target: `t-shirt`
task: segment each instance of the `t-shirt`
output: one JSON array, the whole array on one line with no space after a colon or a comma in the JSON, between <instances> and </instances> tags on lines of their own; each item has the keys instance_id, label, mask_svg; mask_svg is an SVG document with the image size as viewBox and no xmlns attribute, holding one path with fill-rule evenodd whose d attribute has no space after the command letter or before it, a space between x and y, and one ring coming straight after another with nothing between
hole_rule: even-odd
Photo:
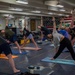
<instances>
[{"instance_id":1,"label":"t-shirt","mask_svg":"<svg viewBox=\"0 0 75 75\"><path fill-rule=\"evenodd\" d=\"M15 33L6 26L5 31L5 35L6 39L10 39Z\"/></svg>"},{"instance_id":2,"label":"t-shirt","mask_svg":"<svg viewBox=\"0 0 75 75\"><path fill-rule=\"evenodd\" d=\"M70 35L75 36L75 26L74 28L70 28L70 33L69 31Z\"/></svg>"},{"instance_id":3,"label":"t-shirt","mask_svg":"<svg viewBox=\"0 0 75 75\"><path fill-rule=\"evenodd\" d=\"M70 28L69 34L72 36L71 41L75 36L75 26L74 28Z\"/></svg>"},{"instance_id":4,"label":"t-shirt","mask_svg":"<svg viewBox=\"0 0 75 75\"><path fill-rule=\"evenodd\" d=\"M51 33L50 30L45 27L41 27L41 32L42 30L43 34L47 36L47 35Z\"/></svg>"},{"instance_id":5,"label":"t-shirt","mask_svg":"<svg viewBox=\"0 0 75 75\"><path fill-rule=\"evenodd\" d=\"M0 36L3 38L5 38L5 33L1 33L0 31Z\"/></svg>"},{"instance_id":6,"label":"t-shirt","mask_svg":"<svg viewBox=\"0 0 75 75\"><path fill-rule=\"evenodd\" d=\"M52 35L53 33L53 42L55 47L57 47L59 45L61 37L62 37L64 36L60 34L55 30L54 29Z\"/></svg>"},{"instance_id":7,"label":"t-shirt","mask_svg":"<svg viewBox=\"0 0 75 75\"><path fill-rule=\"evenodd\" d=\"M60 30L57 32L61 34L67 38L69 38L69 33L65 30Z\"/></svg>"},{"instance_id":8,"label":"t-shirt","mask_svg":"<svg viewBox=\"0 0 75 75\"><path fill-rule=\"evenodd\" d=\"M25 28L24 27L23 34L23 35L27 37L32 33L30 31Z\"/></svg>"}]
</instances>

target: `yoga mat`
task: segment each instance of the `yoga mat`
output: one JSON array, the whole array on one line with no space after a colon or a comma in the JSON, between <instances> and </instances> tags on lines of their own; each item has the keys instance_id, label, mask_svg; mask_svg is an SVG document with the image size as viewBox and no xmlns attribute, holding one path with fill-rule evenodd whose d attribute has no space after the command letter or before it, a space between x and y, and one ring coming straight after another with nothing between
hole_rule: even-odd
<instances>
[{"instance_id":1,"label":"yoga mat","mask_svg":"<svg viewBox=\"0 0 75 75\"><path fill-rule=\"evenodd\" d=\"M49 45L52 46L54 47L54 44Z\"/></svg>"},{"instance_id":2,"label":"yoga mat","mask_svg":"<svg viewBox=\"0 0 75 75\"><path fill-rule=\"evenodd\" d=\"M27 50L36 50L36 48L34 47L24 47L20 49L24 50L26 49ZM13 47L15 49L19 49L17 47ZM40 47L39 50L41 49Z\"/></svg>"},{"instance_id":3,"label":"yoga mat","mask_svg":"<svg viewBox=\"0 0 75 75\"><path fill-rule=\"evenodd\" d=\"M9 59L4 55L6 54L0 54L0 58L3 59ZM12 58L17 58L19 56L13 55L12 54Z\"/></svg>"},{"instance_id":4,"label":"yoga mat","mask_svg":"<svg viewBox=\"0 0 75 75\"><path fill-rule=\"evenodd\" d=\"M40 61L51 63L55 63L62 64L71 65L75 65L75 61L73 60L61 59L50 60L50 57L47 57L43 59Z\"/></svg>"},{"instance_id":5,"label":"yoga mat","mask_svg":"<svg viewBox=\"0 0 75 75\"><path fill-rule=\"evenodd\" d=\"M19 50L14 50L13 48L12 53L14 55L20 55L27 54L27 52L26 51L22 51L22 53L19 52Z\"/></svg>"},{"instance_id":6,"label":"yoga mat","mask_svg":"<svg viewBox=\"0 0 75 75\"><path fill-rule=\"evenodd\" d=\"M44 41L43 40L42 45L49 45L50 43L50 41Z\"/></svg>"}]
</instances>

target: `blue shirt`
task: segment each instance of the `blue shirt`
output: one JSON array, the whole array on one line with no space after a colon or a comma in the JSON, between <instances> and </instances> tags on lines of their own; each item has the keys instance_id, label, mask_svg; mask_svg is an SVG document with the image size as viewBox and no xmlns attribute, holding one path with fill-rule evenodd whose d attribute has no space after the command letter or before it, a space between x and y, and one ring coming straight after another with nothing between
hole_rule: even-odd
<instances>
[{"instance_id":1,"label":"blue shirt","mask_svg":"<svg viewBox=\"0 0 75 75\"><path fill-rule=\"evenodd\" d=\"M69 35L67 31L65 30L59 30L58 33L59 33L66 37L67 38L69 38Z\"/></svg>"}]
</instances>

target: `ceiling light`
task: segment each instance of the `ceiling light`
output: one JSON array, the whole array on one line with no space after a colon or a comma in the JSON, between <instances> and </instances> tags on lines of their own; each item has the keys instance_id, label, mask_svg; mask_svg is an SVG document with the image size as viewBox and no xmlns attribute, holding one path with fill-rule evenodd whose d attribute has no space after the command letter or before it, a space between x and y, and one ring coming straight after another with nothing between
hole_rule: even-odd
<instances>
[{"instance_id":1,"label":"ceiling light","mask_svg":"<svg viewBox=\"0 0 75 75\"><path fill-rule=\"evenodd\" d=\"M9 14L3 14L4 17L10 18L14 18L14 16Z\"/></svg>"},{"instance_id":2,"label":"ceiling light","mask_svg":"<svg viewBox=\"0 0 75 75\"><path fill-rule=\"evenodd\" d=\"M64 14L58 14L56 15L63 16L64 16Z\"/></svg>"},{"instance_id":3,"label":"ceiling light","mask_svg":"<svg viewBox=\"0 0 75 75\"><path fill-rule=\"evenodd\" d=\"M9 15L9 18L14 18L14 16L13 15Z\"/></svg>"},{"instance_id":4,"label":"ceiling light","mask_svg":"<svg viewBox=\"0 0 75 75\"><path fill-rule=\"evenodd\" d=\"M56 7L63 8L64 6L60 4L60 1L58 0L46 0L45 3L46 5Z\"/></svg>"},{"instance_id":5,"label":"ceiling light","mask_svg":"<svg viewBox=\"0 0 75 75\"><path fill-rule=\"evenodd\" d=\"M45 5L51 6L55 6L58 2L55 0L46 0L45 3Z\"/></svg>"},{"instance_id":6,"label":"ceiling light","mask_svg":"<svg viewBox=\"0 0 75 75\"><path fill-rule=\"evenodd\" d=\"M63 12L67 10L61 9L60 10L60 11L64 11Z\"/></svg>"},{"instance_id":7,"label":"ceiling light","mask_svg":"<svg viewBox=\"0 0 75 75\"><path fill-rule=\"evenodd\" d=\"M58 4L57 3L56 7L63 8L65 6Z\"/></svg>"},{"instance_id":8,"label":"ceiling light","mask_svg":"<svg viewBox=\"0 0 75 75\"><path fill-rule=\"evenodd\" d=\"M60 1L58 0L58 2L56 6L56 7L63 8L64 6L60 4Z\"/></svg>"},{"instance_id":9,"label":"ceiling light","mask_svg":"<svg viewBox=\"0 0 75 75\"><path fill-rule=\"evenodd\" d=\"M23 11L23 9L17 8L9 8L9 10L18 11Z\"/></svg>"},{"instance_id":10,"label":"ceiling light","mask_svg":"<svg viewBox=\"0 0 75 75\"><path fill-rule=\"evenodd\" d=\"M54 7L50 7L50 5L48 8L49 10L58 11L58 8Z\"/></svg>"},{"instance_id":11,"label":"ceiling light","mask_svg":"<svg viewBox=\"0 0 75 75\"><path fill-rule=\"evenodd\" d=\"M67 17L69 17L69 15L64 15Z\"/></svg>"},{"instance_id":12,"label":"ceiling light","mask_svg":"<svg viewBox=\"0 0 75 75\"><path fill-rule=\"evenodd\" d=\"M41 11L32 11L30 12L37 13L41 13Z\"/></svg>"},{"instance_id":13,"label":"ceiling light","mask_svg":"<svg viewBox=\"0 0 75 75\"><path fill-rule=\"evenodd\" d=\"M27 1L17 0L16 1L17 3L28 4L28 2Z\"/></svg>"},{"instance_id":14,"label":"ceiling light","mask_svg":"<svg viewBox=\"0 0 75 75\"><path fill-rule=\"evenodd\" d=\"M55 5L51 5L49 6L56 7L56 5Z\"/></svg>"},{"instance_id":15,"label":"ceiling light","mask_svg":"<svg viewBox=\"0 0 75 75\"><path fill-rule=\"evenodd\" d=\"M54 13L49 12L51 13L47 13L51 15Z\"/></svg>"},{"instance_id":16,"label":"ceiling light","mask_svg":"<svg viewBox=\"0 0 75 75\"><path fill-rule=\"evenodd\" d=\"M2 16L8 17L10 15L8 14L3 14Z\"/></svg>"}]
</instances>

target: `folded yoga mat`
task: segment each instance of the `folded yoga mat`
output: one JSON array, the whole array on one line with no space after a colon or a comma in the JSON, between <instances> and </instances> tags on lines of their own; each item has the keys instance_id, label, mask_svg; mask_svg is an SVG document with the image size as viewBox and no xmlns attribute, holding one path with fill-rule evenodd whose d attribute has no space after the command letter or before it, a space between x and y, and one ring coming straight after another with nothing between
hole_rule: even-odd
<instances>
[{"instance_id":1,"label":"folded yoga mat","mask_svg":"<svg viewBox=\"0 0 75 75\"><path fill-rule=\"evenodd\" d=\"M0 54L0 58L3 59L9 59L4 55L6 54ZM12 54L12 58L17 58L19 56L13 55Z\"/></svg>"},{"instance_id":2,"label":"folded yoga mat","mask_svg":"<svg viewBox=\"0 0 75 75\"><path fill-rule=\"evenodd\" d=\"M27 52L22 50L22 53L19 52L19 50L13 49L12 50L12 54L17 55L22 55L27 54Z\"/></svg>"},{"instance_id":3,"label":"folded yoga mat","mask_svg":"<svg viewBox=\"0 0 75 75\"><path fill-rule=\"evenodd\" d=\"M22 50L36 50L36 47L24 47L22 48L20 49ZM15 49L19 49L17 47L13 47ZM40 47L39 50L41 49Z\"/></svg>"},{"instance_id":4,"label":"folded yoga mat","mask_svg":"<svg viewBox=\"0 0 75 75\"><path fill-rule=\"evenodd\" d=\"M47 57L43 59L40 61L51 63L55 63L62 64L71 65L75 65L75 61L73 60L61 59L59 59L51 60L50 57Z\"/></svg>"}]
</instances>

